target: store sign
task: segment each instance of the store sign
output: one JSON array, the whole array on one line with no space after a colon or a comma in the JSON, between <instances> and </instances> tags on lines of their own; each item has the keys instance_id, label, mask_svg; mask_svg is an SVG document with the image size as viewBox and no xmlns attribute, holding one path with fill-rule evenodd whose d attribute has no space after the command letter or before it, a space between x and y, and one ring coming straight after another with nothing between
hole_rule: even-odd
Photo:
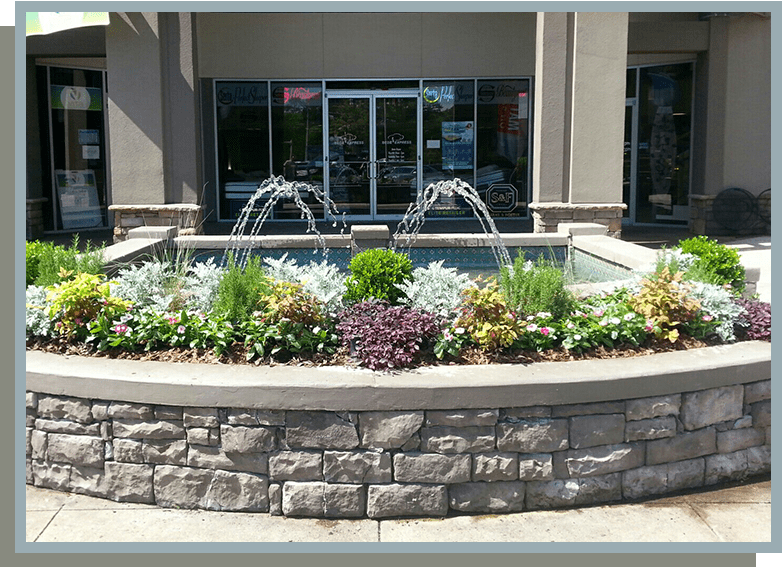
<instances>
[{"instance_id":1,"label":"store sign","mask_svg":"<svg viewBox=\"0 0 782 567\"><path fill-rule=\"evenodd\" d=\"M237 83L218 83L216 95L218 105L225 106L266 106L268 103L268 98L267 87L265 83L235 82Z\"/></svg>"},{"instance_id":2,"label":"store sign","mask_svg":"<svg viewBox=\"0 0 782 567\"><path fill-rule=\"evenodd\" d=\"M54 109L102 111L102 93L100 88L53 85L51 87L51 108Z\"/></svg>"},{"instance_id":3,"label":"store sign","mask_svg":"<svg viewBox=\"0 0 782 567\"><path fill-rule=\"evenodd\" d=\"M292 86L288 87L278 86L273 89L272 98L272 102L274 106L281 106L295 103L301 105L317 105L321 104L321 88L299 87Z\"/></svg>"},{"instance_id":4,"label":"store sign","mask_svg":"<svg viewBox=\"0 0 782 567\"><path fill-rule=\"evenodd\" d=\"M510 184L492 184L487 191L487 205L491 212L509 212L516 208L518 201L518 193L515 187Z\"/></svg>"},{"instance_id":5,"label":"store sign","mask_svg":"<svg viewBox=\"0 0 782 567\"><path fill-rule=\"evenodd\" d=\"M447 105L456 103L465 104L469 104L473 102L472 89L466 89L464 85L460 84L455 85L451 84L445 84L443 85L429 85L424 88L423 93L423 97L424 101L430 104L438 103Z\"/></svg>"},{"instance_id":6,"label":"store sign","mask_svg":"<svg viewBox=\"0 0 782 567\"><path fill-rule=\"evenodd\" d=\"M444 170L453 169L472 169L473 165L473 159L474 124L471 120L462 122L442 122L442 166Z\"/></svg>"}]
</instances>

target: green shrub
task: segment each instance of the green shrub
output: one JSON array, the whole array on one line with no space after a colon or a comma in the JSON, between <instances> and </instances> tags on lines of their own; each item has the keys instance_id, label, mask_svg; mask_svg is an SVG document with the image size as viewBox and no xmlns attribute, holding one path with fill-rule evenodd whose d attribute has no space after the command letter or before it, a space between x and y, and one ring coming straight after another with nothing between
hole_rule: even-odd
<instances>
[{"instance_id":1,"label":"green shrub","mask_svg":"<svg viewBox=\"0 0 782 567\"><path fill-rule=\"evenodd\" d=\"M694 280L721 285L729 284L736 294L740 294L745 286L745 269L741 264L738 252L704 236L697 236L686 240L680 241L679 246L682 252L692 254L697 258L687 273L687 278Z\"/></svg>"},{"instance_id":2,"label":"green shrub","mask_svg":"<svg viewBox=\"0 0 782 567\"><path fill-rule=\"evenodd\" d=\"M397 286L411 279L412 264L407 254L399 253L385 249L370 249L356 255L352 260L349 266L351 274L345 282L346 291L343 299L348 303L356 303L372 298L396 305L404 298L404 292Z\"/></svg>"},{"instance_id":3,"label":"green shrub","mask_svg":"<svg viewBox=\"0 0 782 567\"><path fill-rule=\"evenodd\" d=\"M35 285L45 287L52 286L67 280L71 276L84 273L96 275L103 273L105 265L103 246L95 247L88 240L83 252L79 250L79 234L73 236L72 246L68 247L56 245L43 245L38 263L38 274L34 282Z\"/></svg>"},{"instance_id":4,"label":"green shrub","mask_svg":"<svg viewBox=\"0 0 782 567\"><path fill-rule=\"evenodd\" d=\"M37 241L26 241L26 285L29 286L34 284L39 274L39 266L41 257L50 252L47 250L53 247L53 243Z\"/></svg>"},{"instance_id":5,"label":"green shrub","mask_svg":"<svg viewBox=\"0 0 782 567\"><path fill-rule=\"evenodd\" d=\"M269 291L270 282L264 274L260 258L256 256L251 256L244 270L234 262L233 258L229 259L228 268L220 281L217 294L217 299L214 305L214 312L233 322L241 322L250 318L259 306L263 295Z\"/></svg>"},{"instance_id":6,"label":"green shrub","mask_svg":"<svg viewBox=\"0 0 782 567\"><path fill-rule=\"evenodd\" d=\"M525 262L523 252L520 252L512 267L503 267L501 274L501 289L510 309L514 310L520 315L524 317L542 312L550 313L555 321L565 316L573 310L575 303L574 297L565 287L566 283L563 272L552 263L541 258L534 262Z\"/></svg>"}]
</instances>

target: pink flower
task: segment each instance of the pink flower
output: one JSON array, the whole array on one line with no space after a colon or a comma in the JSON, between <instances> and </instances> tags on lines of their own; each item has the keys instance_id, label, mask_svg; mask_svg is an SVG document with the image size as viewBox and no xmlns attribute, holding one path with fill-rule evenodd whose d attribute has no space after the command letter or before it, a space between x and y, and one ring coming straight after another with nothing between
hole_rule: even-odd
<instances>
[{"instance_id":1,"label":"pink flower","mask_svg":"<svg viewBox=\"0 0 782 567\"><path fill-rule=\"evenodd\" d=\"M129 331L130 329L126 324L122 323L115 325L113 329L115 333L119 334L123 334Z\"/></svg>"},{"instance_id":2,"label":"pink flower","mask_svg":"<svg viewBox=\"0 0 782 567\"><path fill-rule=\"evenodd\" d=\"M82 326L82 322L81 318L77 318L79 317L75 318L75 324L80 326L81 324Z\"/></svg>"},{"instance_id":3,"label":"pink flower","mask_svg":"<svg viewBox=\"0 0 782 567\"><path fill-rule=\"evenodd\" d=\"M572 322L568 322L566 326L568 329L572 329L576 327L575 326Z\"/></svg>"},{"instance_id":4,"label":"pink flower","mask_svg":"<svg viewBox=\"0 0 782 567\"><path fill-rule=\"evenodd\" d=\"M548 336L550 332L549 328L545 327L544 327L540 329L540 331L544 336Z\"/></svg>"},{"instance_id":5,"label":"pink flower","mask_svg":"<svg viewBox=\"0 0 782 567\"><path fill-rule=\"evenodd\" d=\"M713 319L712 315L706 314L702 316L702 320L706 322L712 321Z\"/></svg>"},{"instance_id":6,"label":"pink flower","mask_svg":"<svg viewBox=\"0 0 782 567\"><path fill-rule=\"evenodd\" d=\"M174 324L178 323L179 321L178 317L174 316L168 316L167 319L169 323L173 325Z\"/></svg>"},{"instance_id":7,"label":"pink flower","mask_svg":"<svg viewBox=\"0 0 782 567\"><path fill-rule=\"evenodd\" d=\"M604 315L604 310L596 310L592 312L595 317L602 317L603 313Z\"/></svg>"},{"instance_id":8,"label":"pink flower","mask_svg":"<svg viewBox=\"0 0 782 567\"><path fill-rule=\"evenodd\" d=\"M527 330L531 332L533 332L537 330L538 329L537 325L533 324L531 324L527 326Z\"/></svg>"},{"instance_id":9,"label":"pink flower","mask_svg":"<svg viewBox=\"0 0 782 567\"><path fill-rule=\"evenodd\" d=\"M179 325L177 329L177 333L180 334L184 334L185 330L185 328L183 325Z\"/></svg>"}]
</instances>

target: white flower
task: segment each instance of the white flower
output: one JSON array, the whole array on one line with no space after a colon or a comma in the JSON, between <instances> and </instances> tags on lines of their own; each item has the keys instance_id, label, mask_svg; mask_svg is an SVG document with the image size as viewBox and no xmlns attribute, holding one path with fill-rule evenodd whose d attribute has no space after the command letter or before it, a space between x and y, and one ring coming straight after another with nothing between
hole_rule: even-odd
<instances>
[{"instance_id":1,"label":"white flower","mask_svg":"<svg viewBox=\"0 0 782 567\"><path fill-rule=\"evenodd\" d=\"M621 321L619 318L615 317L612 317L609 322L614 325L617 325L621 323Z\"/></svg>"},{"instance_id":2,"label":"white flower","mask_svg":"<svg viewBox=\"0 0 782 567\"><path fill-rule=\"evenodd\" d=\"M625 321L629 321L633 319L635 317L635 313L630 312L624 315L624 319Z\"/></svg>"},{"instance_id":3,"label":"white flower","mask_svg":"<svg viewBox=\"0 0 782 567\"><path fill-rule=\"evenodd\" d=\"M537 330L538 329L537 325L533 324L531 324L527 326L527 330L531 332L533 332Z\"/></svg>"},{"instance_id":4,"label":"white flower","mask_svg":"<svg viewBox=\"0 0 782 567\"><path fill-rule=\"evenodd\" d=\"M578 341L582 339L582 336L579 334L577 334L573 336L574 340Z\"/></svg>"},{"instance_id":5,"label":"white flower","mask_svg":"<svg viewBox=\"0 0 782 567\"><path fill-rule=\"evenodd\" d=\"M569 321L566 326L568 329L572 329L576 327L575 326L572 322Z\"/></svg>"},{"instance_id":6,"label":"white flower","mask_svg":"<svg viewBox=\"0 0 782 567\"><path fill-rule=\"evenodd\" d=\"M538 312L536 316L539 318L546 318L551 317L551 313L545 312Z\"/></svg>"},{"instance_id":7,"label":"white flower","mask_svg":"<svg viewBox=\"0 0 782 567\"><path fill-rule=\"evenodd\" d=\"M529 315L526 319L527 321L531 321L534 320L535 316L531 315Z\"/></svg>"}]
</instances>

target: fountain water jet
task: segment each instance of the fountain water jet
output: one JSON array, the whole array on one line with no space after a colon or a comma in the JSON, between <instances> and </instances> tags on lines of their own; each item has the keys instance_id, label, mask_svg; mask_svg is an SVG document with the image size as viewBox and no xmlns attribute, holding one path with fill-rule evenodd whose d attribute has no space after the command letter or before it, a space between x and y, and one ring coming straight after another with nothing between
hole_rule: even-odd
<instances>
[{"instance_id":1,"label":"fountain water jet","mask_svg":"<svg viewBox=\"0 0 782 567\"><path fill-rule=\"evenodd\" d=\"M226 267L228 255L234 254L234 260L238 251L242 249L241 256L237 265L242 269L246 266L251 250L257 246L256 237L274 207L280 199L292 199L301 212L301 219L307 219L308 223L307 233L314 233L325 258L328 258L328 250L325 244L325 240L316 227L316 221L308 205L301 199L300 191L305 191L313 195L319 203L323 204L328 216L335 218L342 217L342 224L341 235L347 226L344 219L344 214L340 213L333 202L325 194L320 188L306 183L286 181L281 175L264 180L242 210L229 238L220 264L222 268ZM249 235L245 236L244 231L257 201L268 194L268 199L255 220ZM246 237L246 246L240 245ZM337 227L336 219L332 226Z\"/></svg>"},{"instance_id":2,"label":"fountain water jet","mask_svg":"<svg viewBox=\"0 0 782 567\"><path fill-rule=\"evenodd\" d=\"M425 220L425 215L433 206L441 196L450 197L457 195L463 198L470 205L486 235L491 238L490 242L499 271L505 266L512 266L512 261L510 255L485 205L473 187L456 177L452 180L444 180L433 183L425 188L416 203L411 203L409 207L392 238L392 244L394 251L400 239L405 238L405 246L408 250L412 247Z\"/></svg>"}]
</instances>

